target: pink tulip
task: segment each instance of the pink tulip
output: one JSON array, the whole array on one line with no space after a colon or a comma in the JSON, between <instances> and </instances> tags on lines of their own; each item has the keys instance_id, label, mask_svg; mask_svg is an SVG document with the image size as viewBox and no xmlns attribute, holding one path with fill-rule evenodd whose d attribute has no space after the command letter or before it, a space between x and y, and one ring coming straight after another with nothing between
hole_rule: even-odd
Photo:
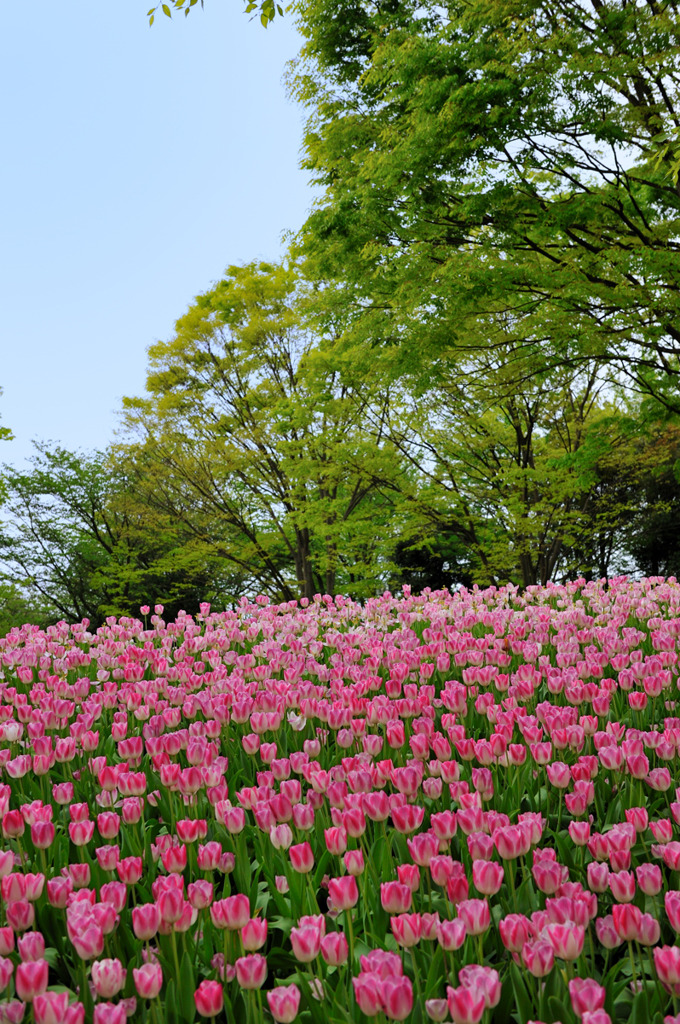
<instances>
[{"instance_id":1,"label":"pink tulip","mask_svg":"<svg viewBox=\"0 0 680 1024\"><path fill-rule=\"evenodd\" d=\"M495 830L493 836L494 844L499 855L504 860L513 860L522 855L527 853L530 847L530 843L527 843L527 837L519 827L515 826L509 826Z\"/></svg>"},{"instance_id":2,"label":"pink tulip","mask_svg":"<svg viewBox=\"0 0 680 1024\"><path fill-rule=\"evenodd\" d=\"M643 913L641 917L639 930L637 940L641 945L648 946L654 946L659 940L661 932L660 922L651 915L647 913Z\"/></svg>"},{"instance_id":3,"label":"pink tulip","mask_svg":"<svg viewBox=\"0 0 680 1024\"><path fill-rule=\"evenodd\" d=\"M422 922L421 915L417 913L409 914L404 913L400 915L391 917L390 921L392 932L398 944L403 947L410 948L416 945L420 940L422 933Z\"/></svg>"},{"instance_id":4,"label":"pink tulip","mask_svg":"<svg viewBox=\"0 0 680 1024\"><path fill-rule=\"evenodd\" d=\"M86 820L84 821L71 822L68 827L69 835L75 846L83 846L90 842L93 836L95 825L93 821Z\"/></svg>"},{"instance_id":5,"label":"pink tulip","mask_svg":"<svg viewBox=\"0 0 680 1024\"><path fill-rule=\"evenodd\" d=\"M184 897L182 891L176 888L171 888L159 894L157 905L161 921L165 924L171 924L179 920L182 914L184 906Z\"/></svg>"},{"instance_id":6,"label":"pink tulip","mask_svg":"<svg viewBox=\"0 0 680 1024\"><path fill-rule=\"evenodd\" d=\"M398 807L396 806L391 809L392 820L396 830L401 833L407 835L416 831L421 827L424 817L424 808L414 804L406 804Z\"/></svg>"},{"instance_id":7,"label":"pink tulip","mask_svg":"<svg viewBox=\"0 0 680 1024\"><path fill-rule=\"evenodd\" d=\"M613 1024L609 1015L603 1008L598 1010L588 1010L584 1012L581 1018L582 1024Z\"/></svg>"},{"instance_id":8,"label":"pink tulip","mask_svg":"<svg viewBox=\"0 0 680 1024\"><path fill-rule=\"evenodd\" d=\"M574 978L569 983L569 992L573 1011L578 1017L582 1017L584 1013L601 1009L605 1002L606 990L593 979Z\"/></svg>"},{"instance_id":9,"label":"pink tulip","mask_svg":"<svg viewBox=\"0 0 680 1024\"><path fill-rule=\"evenodd\" d=\"M673 946L656 946L653 951L655 969L662 984L675 998L680 994L680 948Z\"/></svg>"},{"instance_id":10,"label":"pink tulip","mask_svg":"<svg viewBox=\"0 0 680 1024\"><path fill-rule=\"evenodd\" d=\"M119 959L103 959L92 963L91 971L92 981L97 995L105 999L110 999L122 989L125 982L126 972Z\"/></svg>"},{"instance_id":11,"label":"pink tulip","mask_svg":"<svg viewBox=\"0 0 680 1024\"><path fill-rule=\"evenodd\" d=\"M576 960L582 952L585 934L585 927L570 923L568 924L551 924L547 926L546 931L548 939L556 956L567 961Z\"/></svg>"},{"instance_id":12,"label":"pink tulip","mask_svg":"<svg viewBox=\"0 0 680 1024\"><path fill-rule=\"evenodd\" d=\"M0 957L0 991L4 991L9 984L14 970L14 966L10 958Z\"/></svg>"},{"instance_id":13,"label":"pink tulip","mask_svg":"<svg viewBox=\"0 0 680 1024\"><path fill-rule=\"evenodd\" d=\"M49 968L46 960L42 960L21 962L17 967L15 974L15 985L17 996L25 1002L32 1002L36 995L44 993L47 989Z\"/></svg>"},{"instance_id":14,"label":"pink tulip","mask_svg":"<svg viewBox=\"0 0 680 1024\"><path fill-rule=\"evenodd\" d=\"M138 939L148 941L156 935L161 921L161 916L159 908L157 904L143 904L132 909L132 920L134 933Z\"/></svg>"},{"instance_id":15,"label":"pink tulip","mask_svg":"<svg viewBox=\"0 0 680 1024\"><path fill-rule=\"evenodd\" d=\"M84 960L93 959L101 955L104 947L104 932L99 926L92 924L86 926L84 929L71 936L71 941L78 956Z\"/></svg>"},{"instance_id":16,"label":"pink tulip","mask_svg":"<svg viewBox=\"0 0 680 1024\"><path fill-rule=\"evenodd\" d=\"M94 1024L125 1024L127 1015L124 1003L120 1002L116 1004L108 1002L95 1004L93 1019Z\"/></svg>"},{"instance_id":17,"label":"pink tulip","mask_svg":"<svg viewBox=\"0 0 680 1024\"><path fill-rule=\"evenodd\" d=\"M345 829L340 827L333 827L324 831L325 844L329 852L337 856L341 856L347 850L347 834Z\"/></svg>"},{"instance_id":18,"label":"pink tulip","mask_svg":"<svg viewBox=\"0 0 680 1024\"><path fill-rule=\"evenodd\" d=\"M493 861L478 859L473 861L473 883L477 891L485 895L493 895L499 891L503 883L504 875L504 866Z\"/></svg>"},{"instance_id":19,"label":"pink tulip","mask_svg":"<svg viewBox=\"0 0 680 1024\"><path fill-rule=\"evenodd\" d=\"M459 971L459 981L461 985L483 995L486 1009L492 1009L500 1002L501 994L501 985L499 973L494 969L479 965L463 966Z\"/></svg>"},{"instance_id":20,"label":"pink tulip","mask_svg":"<svg viewBox=\"0 0 680 1024\"><path fill-rule=\"evenodd\" d=\"M621 903L630 902L634 899L636 890L635 877L631 872L625 871L610 872L608 879L609 887L615 900Z\"/></svg>"},{"instance_id":21,"label":"pink tulip","mask_svg":"<svg viewBox=\"0 0 680 1024\"><path fill-rule=\"evenodd\" d=\"M490 909L487 901L480 899L470 899L462 901L458 905L458 916L462 920L469 935L479 935L485 933L490 926Z\"/></svg>"},{"instance_id":22,"label":"pink tulip","mask_svg":"<svg viewBox=\"0 0 680 1024\"><path fill-rule=\"evenodd\" d=\"M625 904L614 904L612 908L612 915L614 926L620 938L625 941L631 941L636 940L640 932L641 922L641 912L638 907L629 902Z\"/></svg>"},{"instance_id":23,"label":"pink tulip","mask_svg":"<svg viewBox=\"0 0 680 1024\"><path fill-rule=\"evenodd\" d=\"M270 1012L277 1024L292 1024L298 1012L300 1000L300 991L296 985L292 984L287 986L278 986L267 993L267 1000Z\"/></svg>"},{"instance_id":24,"label":"pink tulip","mask_svg":"<svg viewBox=\"0 0 680 1024\"><path fill-rule=\"evenodd\" d=\"M321 953L325 962L331 966L341 966L347 961L348 955L348 943L345 935L341 932L331 932L321 938Z\"/></svg>"},{"instance_id":25,"label":"pink tulip","mask_svg":"<svg viewBox=\"0 0 680 1024\"><path fill-rule=\"evenodd\" d=\"M222 984L217 981L206 980L201 982L194 993L194 999L197 1011L201 1016L208 1017L214 1017L221 1013L224 1003L224 996Z\"/></svg>"},{"instance_id":26,"label":"pink tulip","mask_svg":"<svg viewBox=\"0 0 680 1024\"><path fill-rule=\"evenodd\" d=\"M425 1009L428 1016L432 1021L438 1022L442 1022L446 1020L448 1013L448 1000L439 998L441 999L429 999L425 1001Z\"/></svg>"},{"instance_id":27,"label":"pink tulip","mask_svg":"<svg viewBox=\"0 0 680 1024\"><path fill-rule=\"evenodd\" d=\"M44 993L36 995L32 1005L36 1024L64 1024L69 1004L68 992L60 992L48 991Z\"/></svg>"},{"instance_id":28,"label":"pink tulip","mask_svg":"<svg viewBox=\"0 0 680 1024\"><path fill-rule=\"evenodd\" d=\"M382 981L381 990L381 1002L385 1015L389 1020L402 1021L408 1017L413 1007L413 993L412 984L409 978L405 976L390 976Z\"/></svg>"},{"instance_id":29,"label":"pink tulip","mask_svg":"<svg viewBox=\"0 0 680 1024\"><path fill-rule=\"evenodd\" d=\"M664 896L665 909L670 924L675 932L680 932L680 891L672 890L667 890Z\"/></svg>"},{"instance_id":30,"label":"pink tulip","mask_svg":"<svg viewBox=\"0 0 680 1024\"><path fill-rule=\"evenodd\" d=\"M35 921L35 912L33 904L25 900L15 900L7 903L5 910L7 921L14 932L22 932L27 930L32 927Z\"/></svg>"},{"instance_id":31,"label":"pink tulip","mask_svg":"<svg viewBox=\"0 0 680 1024\"><path fill-rule=\"evenodd\" d=\"M661 890L663 885L663 879L660 867L658 865L649 863L642 863L635 870L635 874L638 886L645 895L654 896L658 894Z\"/></svg>"},{"instance_id":32,"label":"pink tulip","mask_svg":"<svg viewBox=\"0 0 680 1024\"><path fill-rule=\"evenodd\" d=\"M345 911L350 909L355 906L358 901L358 890L356 880L352 875L336 878L331 878L328 883L329 893L334 909L341 911Z\"/></svg>"},{"instance_id":33,"label":"pink tulip","mask_svg":"<svg viewBox=\"0 0 680 1024\"><path fill-rule=\"evenodd\" d=\"M48 849L53 843L55 836L55 826L50 822L37 821L31 825L31 840L34 846L38 849Z\"/></svg>"},{"instance_id":34,"label":"pink tulip","mask_svg":"<svg viewBox=\"0 0 680 1024\"><path fill-rule=\"evenodd\" d=\"M250 918L250 907L248 897L242 894L237 894L215 902L210 906L210 915L215 927L235 931L241 929Z\"/></svg>"},{"instance_id":35,"label":"pink tulip","mask_svg":"<svg viewBox=\"0 0 680 1024\"><path fill-rule=\"evenodd\" d=\"M198 910L209 907L213 899L213 883L203 879L199 879L188 885L187 890L188 900L192 907Z\"/></svg>"},{"instance_id":36,"label":"pink tulip","mask_svg":"<svg viewBox=\"0 0 680 1024\"><path fill-rule=\"evenodd\" d=\"M306 874L312 870L314 865L314 857L312 849L308 841L303 843L291 846L288 851L292 867L296 872Z\"/></svg>"},{"instance_id":37,"label":"pink tulip","mask_svg":"<svg viewBox=\"0 0 680 1024\"><path fill-rule=\"evenodd\" d=\"M411 856L415 864L421 867L427 867L430 863L433 857L437 855L439 851L439 838L433 833L419 833L407 839L407 845Z\"/></svg>"},{"instance_id":38,"label":"pink tulip","mask_svg":"<svg viewBox=\"0 0 680 1024\"><path fill-rule=\"evenodd\" d=\"M405 863L397 865L398 884L406 885L412 893L416 892L420 885L420 869L418 865Z\"/></svg>"},{"instance_id":39,"label":"pink tulip","mask_svg":"<svg viewBox=\"0 0 680 1024\"><path fill-rule=\"evenodd\" d=\"M143 865L142 858L132 856L120 860L117 865L116 869L121 882L129 886L136 885L141 879L143 872Z\"/></svg>"},{"instance_id":40,"label":"pink tulip","mask_svg":"<svg viewBox=\"0 0 680 1024\"><path fill-rule=\"evenodd\" d=\"M149 999L156 998L160 993L162 986L163 976L160 964L148 962L137 968L133 968L132 972L136 991L140 998Z\"/></svg>"},{"instance_id":41,"label":"pink tulip","mask_svg":"<svg viewBox=\"0 0 680 1024\"><path fill-rule=\"evenodd\" d=\"M265 957L259 954L255 953L238 958L235 962L236 979L241 988L246 990L259 989L265 981L267 974L267 962Z\"/></svg>"},{"instance_id":42,"label":"pink tulip","mask_svg":"<svg viewBox=\"0 0 680 1024\"><path fill-rule=\"evenodd\" d=\"M619 934L614 923L614 919L612 915L608 915L603 918L598 918L595 922L596 932L598 939L603 946L608 949L612 949L618 947L624 941Z\"/></svg>"},{"instance_id":43,"label":"pink tulip","mask_svg":"<svg viewBox=\"0 0 680 1024\"><path fill-rule=\"evenodd\" d=\"M17 940L17 948L22 961L33 961L43 959L45 951L45 939L41 932L27 932Z\"/></svg>"},{"instance_id":44,"label":"pink tulip","mask_svg":"<svg viewBox=\"0 0 680 1024\"><path fill-rule=\"evenodd\" d=\"M453 920L440 920L436 927L436 932L437 940L443 949L447 951L453 951L459 949L462 945L467 934L466 926L462 919L457 918Z\"/></svg>"},{"instance_id":45,"label":"pink tulip","mask_svg":"<svg viewBox=\"0 0 680 1024\"><path fill-rule=\"evenodd\" d=\"M382 980L379 975L373 972L362 971L358 976L352 978L355 1000L361 1011L369 1017L374 1016L381 1012L383 1008L381 993L382 985Z\"/></svg>"},{"instance_id":46,"label":"pink tulip","mask_svg":"<svg viewBox=\"0 0 680 1024\"><path fill-rule=\"evenodd\" d=\"M360 850L348 850L343 856L343 863L348 874L358 877L363 873L365 868L363 852Z\"/></svg>"},{"instance_id":47,"label":"pink tulip","mask_svg":"<svg viewBox=\"0 0 680 1024\"><path fill-rule=\"evenodd\" d=\"M540 939L535 941L526 941L522 948L521 957L523 962L529 972L535 977L540 978L546 976L553 968L555 954L552 943L545 940Z\"/></svg>"},{"instance_id":48,"label":"pink tulip","mask_svg":"<svg viewBox=\"0 0 680 1024\"><path fill-rule=\"evenodd\" d=\"M390 915L407 912L410 908L412 903L412 890L406 885L404 885L397 881L383 882L380 887L381 899L382 908Z\"/></svg>"},{"instance_id":49,"label":"pink tulip","mask_svg":"<svg viewBox=\"0 0 680 1024\"><path fill-rule=\"evenodd\" d=\"M447 999L449 1010L454 1024L479 1024L486 1008L486 1003L484 994L462 986L455 988L448 986L447 991Z\"/></svg>"},{"instance_id":50,"label":"pink tulip","mask_svg":"<svg viewBox=\"0 0 680 1024\"><path fill-rule=\"evenodd\" d=\"M308 926L306 927L292 927L290 937L294 956L298 961L307 963L312 961L318 956L320 951L322 934L318 927Z\"/></svg>"}]
</instances>

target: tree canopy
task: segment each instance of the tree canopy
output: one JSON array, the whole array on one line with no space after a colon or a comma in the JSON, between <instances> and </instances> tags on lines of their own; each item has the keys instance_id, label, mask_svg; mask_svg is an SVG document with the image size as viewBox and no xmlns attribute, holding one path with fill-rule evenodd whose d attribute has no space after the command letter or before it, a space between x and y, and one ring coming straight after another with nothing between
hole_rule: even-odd
<instances>
[{"instance_id":1,"label":"tree canopy","mask_svg":"<svg viewBox=\"0 0 680 1024\"><path fill-rule=\"evenodd\" d=\"M167 488L152 487L147 500L157 502L162 493L166 510L210 535L220 556L251 577L251 583L286 598L344 587L359 593L374 591L381 560L387 557L376 525L392 514L390 494L399 490L400 467L385 431L386 393L375 391L375 374L365 359L361 367L345 363L334 354L332 337L321 348L304 313L308 299L305 287L291 267L261 263L229 268L224 279L198 299L177 323L174 338L151 347L146 399L126 399L127 424L142 441L148 458L162 471Z\"/></svg>"},{"instance_id":2,"label":"tree canopy","mask_svg":"<svg viewBox=\"0 0 680 1024\"><path fill-rule=\"evenodd\" d=\"M445 352L462 367L473 346L494 349L511 329L519 351L549 350L552 363L574 368L595 358L608 364L613 375L677 408L680 346L680 27L676 2L609 0L471 0L441 3L430 0L392 0L379 4L346 0L299 0L296 9L305 44L290 85L309 110L304 161L324 193L300 233L299 244L313 274L344 280L364 324L363 336L406 345L417 360L419 351Z\"/></svg>"}]
</instances>

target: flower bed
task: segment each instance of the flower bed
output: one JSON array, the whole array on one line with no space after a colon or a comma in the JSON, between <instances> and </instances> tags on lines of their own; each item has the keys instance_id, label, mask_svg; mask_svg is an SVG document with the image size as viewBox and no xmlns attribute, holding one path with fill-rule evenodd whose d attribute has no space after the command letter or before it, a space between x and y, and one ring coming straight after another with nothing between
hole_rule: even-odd
<instances>
[{"instance_id":1,"label":"flower bed","mask_svg":"<svg viewBox=\"0 0 680 1024\"><path fill-rule=\"evenodd\" d=\"M600 584L478 590L375 599L361 606L340 597L274 606L262 597L235 610L163 622L160 605L151 619L111 619L94 633L88 623L16 630L0 641L0 916L0 1021L19 1022L25 1014L40 1024L122 1024L127 1019L173 1024L203 1018L331 1024L363 1020L577 1022L680 1020L680 838L680 797L674 788L680 733L676 716L680 587L674 580L618 580Z\"/></svg>"}]
</instances>

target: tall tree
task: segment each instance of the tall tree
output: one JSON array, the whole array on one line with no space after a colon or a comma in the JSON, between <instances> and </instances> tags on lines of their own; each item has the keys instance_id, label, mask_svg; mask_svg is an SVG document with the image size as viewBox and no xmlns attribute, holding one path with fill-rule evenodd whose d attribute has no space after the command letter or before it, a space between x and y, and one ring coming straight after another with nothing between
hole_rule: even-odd
<instances>
[{"instance_id":1,"label":"tall tree","mask_svg":"<svg viewBox=\"0 0 680 1024\"><path fill-rule=\"evenodd\" d=\"M149 349L148 399L126 399L127 423L144 441L145 456L157 465L169 487L149 490L148 501L179 517L228 562L250 577L253 584L286 598L334 592L338 586L355 594L372 593L387 568L388 549L380 528L391 515L390 496L397 488L401 467L384 433L388 397L378 392L368 359L362 370L334 356L332 338L321 348L305 317L307 292L292 268L263 263L229 268L223 281L198 298L177 324L174 337ZM366 427L369 408L374 428L370 434Z\"/></svg>"},{"instance_id":2,"label":"tall tree","mask_svg":"<svg viewBox=\"0 0 680 1024\"><path fill-rule=\"evenodd\" d=\"M445 353L463 368L472 348L496 346L499 324L511 323L517 345L531 352L548 348L554 364L574 368L593 359L608 362L613 374L679 408L680 334L680 18L677 0L396 0L297 0L298 24L306 42L291 85L309 109L305 163L324 192L301 233L300 244L315 273L348 281L347 296L361 313L364 335L408 345L415 361L421 351Z\"/></svg>"},{"instance_id":3,"label":"tall tree","mask_svg":"<svg viewBox=\"0 0 680 1024\"><path fill-rule=\"evenodd\" d=\"M78 619L85 617L98 624L106 614L137 614L140 604L163 602L171 615L181 607L194 611L204 599L232 597L233 589L224 594L224 577L211 565L210 554L197 548L180 524L141 504L126 462L103 452L87 454L39 445L30 469L24 472L5 466L6 498L3 510L5 520L0 533L0 584L13 610L11 620L27 613L42 622L57 618Z\"/></svg>"},{"instance_id":4,"label":"tall tree","mask_svg":"<svg viewBox=\"0 0 680 1024\"><path fill-rule=\"evenodd\" d=\"M565 577L607 575L615 557L622 557L626 536L639 520L640 497L659 468L668 471L670 433L638 422L608 392L598 365L531 376L521 387L507 385L517 365L512 343L499 355L495 374L485 358L483 374L469 374L475 385L442 364L425 389L405 380L403 411L390 417L389 429L394 442L417 471L419 483L412 513L421 541L429 535L436 550L443 536L457 539L468 550L468 570L477 582L534 584ZM645 515L652 516L663 508L658 497L650 493Z\"/></svg>"}]
</instances>

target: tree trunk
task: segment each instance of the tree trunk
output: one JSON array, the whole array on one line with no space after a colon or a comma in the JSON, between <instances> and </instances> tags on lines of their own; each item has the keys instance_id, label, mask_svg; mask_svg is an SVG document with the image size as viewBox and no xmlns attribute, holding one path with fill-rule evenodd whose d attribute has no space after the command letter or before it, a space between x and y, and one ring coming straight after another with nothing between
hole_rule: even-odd
<instances>
[{"instance_id":1,"label":"tree trunk","mask_svg":"<svg viewBox=\"0 0 680 1024\"><path fill-rule=\"evenodd\" d=\"M296 545L295 558L296 574L300 596L310 599L314 596L315 590L312 562L310 554L310 538L308 528L296 530Z\"/></svg>"}]
</instances>

